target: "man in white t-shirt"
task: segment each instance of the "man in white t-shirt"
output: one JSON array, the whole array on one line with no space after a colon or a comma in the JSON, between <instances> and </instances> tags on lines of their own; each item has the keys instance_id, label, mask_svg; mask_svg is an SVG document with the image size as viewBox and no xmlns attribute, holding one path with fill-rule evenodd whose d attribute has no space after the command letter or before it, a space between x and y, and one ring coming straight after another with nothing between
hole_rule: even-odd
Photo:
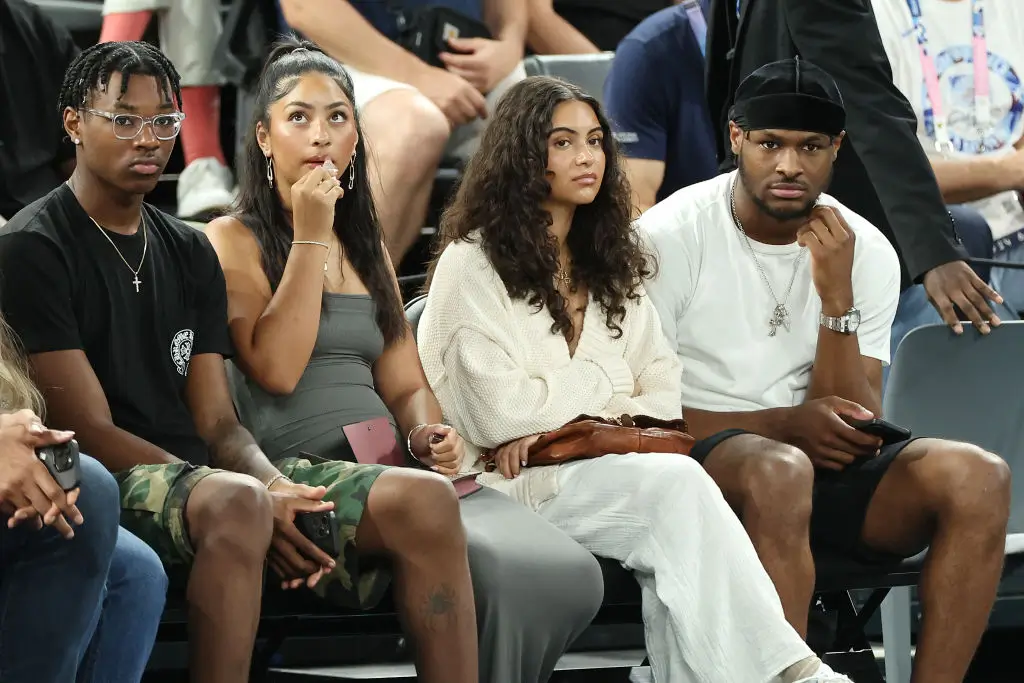
<instances>
[{"instance_id":1,"label":"man in white t-shirt","mask_svg":"<svg viewBox=\"0 0 1024 683\"><path fill-rule=\"evenodd\" d=\"M900 268L894 249L874 226L824 193L844 136L845 110L835 82L821 70L800 59L767 64L740 83L730 118L731 143L740 170L678 191L643 214L638 223L660 258L659 273L647 288L668 339L683 361L682 408L697 439L732 429L695 453L740 515L792 621L803 613L798 630L803 630L814 583L812 548L869 561L894 562L931 546L921 596L925 621L919 637L914 681L961 682L983 632L1000 577L1009 504L1009 469L1001 459L974 446L931 439L885 442L849 425L846 420L868 420L880 414L882 366L889 362L889 331L899 298ZM748 431L793 447L760 451L727 447L730 436Z\"/></svg>"},{"instance_id":2,"label":"man in white t-shirt","mask_svg":"<svg viewBox=\"0 0 1024 683\"><path fill-rule=\"evenodd\" d=\"M1024 264L1024 213L1019 194L1024 188L1024 73L1024 3L1019 0L993 0L982 4L981 0L871 0L896 85L913 106L918 119L918 135L930 159L946 204L968 203L982 214L991 229L996 260ZM990 276L993 285L1014 312L1024 311L1024 271L995 267Z\"/></svg>"}]
</instances>

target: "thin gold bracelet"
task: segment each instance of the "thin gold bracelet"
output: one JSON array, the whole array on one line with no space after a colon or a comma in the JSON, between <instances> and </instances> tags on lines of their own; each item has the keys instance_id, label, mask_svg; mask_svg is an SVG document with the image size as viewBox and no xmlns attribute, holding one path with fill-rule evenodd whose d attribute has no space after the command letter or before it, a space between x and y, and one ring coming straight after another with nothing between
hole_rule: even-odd
<instances>
[{"instance_id":1,"label":"thin gold bracelet","mask_svg":"<svg viewBox=\"0 0 1024 683\"><path fill-rule=\"evenodd\" d=\"M278 473L269 480L265 485L268 490L281 479L290 481L288 477L282 473Z\"/></svg>"},{"instance_id":2,"label":"thin gold bracelet","mask_svg":"<svg viewBox=\"0 0 1024 683\"><path fill-rule=\"evenodd\" d=\"M328 275L328 264L330 256L331 246L328 244L323 242L308 240L294 240L291 245L317 245L325 248L328 252L328 259L325 260L323 268L325 277Z\"/></svg>"}]
</instances>

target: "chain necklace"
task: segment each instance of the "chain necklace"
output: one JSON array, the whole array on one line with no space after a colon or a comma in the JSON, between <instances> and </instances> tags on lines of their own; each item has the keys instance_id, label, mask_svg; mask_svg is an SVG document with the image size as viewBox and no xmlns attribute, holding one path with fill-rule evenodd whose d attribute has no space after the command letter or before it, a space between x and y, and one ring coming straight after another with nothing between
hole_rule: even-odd
<instances>
[{"instance_id":1,"label":"chain necklace","mask_svg":"<svg viewBox=\"0 0 1024 683\"><path fill-rule=\"evenodd\" d=\"M769 328L768 336L775 337L780 326L788 332L790 331L790 313L786 304L793 288L798 271L806 252L801 250L794 263L792 275L784 297L781 301L777 297L765 270L757 257L751 241L743 227L738 215L736 204L736 185L738 179L733 181L730 188L730 206L733 222L743 237L749 252L756 266L761 278L775 303L772 314L768 322Z\"/></svg>"},{"instance_id":2,"label":"chain necklace","mask_svg":"<svg viewBox=\"0 0 1024 683\"><path fill-rule=\"evenodd\" d=\"M146 228L144 212L140 220L140 226L143 232L144 240L144 245L141 258L137 268L133 268L125 258L123 254L110 237L105 229L91 216L89 216L93 223L116 251L118 255L124 263L133 274L134 278L132 282L135 288L136 293L140 293L140 286L142 283L138 276L143 266L147 252L148 242L148 234Z\"/></svg>"}]
</instances>

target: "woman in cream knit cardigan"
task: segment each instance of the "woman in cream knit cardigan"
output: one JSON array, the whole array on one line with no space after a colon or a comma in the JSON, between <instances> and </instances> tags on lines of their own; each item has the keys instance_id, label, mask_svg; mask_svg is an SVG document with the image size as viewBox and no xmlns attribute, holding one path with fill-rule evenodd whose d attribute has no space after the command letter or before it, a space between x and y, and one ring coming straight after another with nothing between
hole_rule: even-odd
<instances>
[{"instance_id":1,"label":"woman in cream knit cardigan","mask_svg":"<svg viewBox=\"0 0 1024 683\"><path fill-rule=\"evenodd\" d=\"M702 467L683 455L650 453L606 456L556 466L524 467L525 453L539 434L558 428L581 414L645 414L664 419L681 418L679 362L662 337L656 312L640 286L651 270L630 223L630 194L600 105L573 86L549 78L530 78L515 86L501 101L442 226L441 248L431 270L428 301L419 328L419 348L424 370L447 419L469 442L464 469L481 471L477 481L521 501L595 554L616 559L632 570L642 589L647 648L656 680L663 682L792 683L796 681L845 681L817 659L786 621L775 589L737 518ZM483 474L480 454L492 451L499 470Z\"/></svg>"}]
</instances>

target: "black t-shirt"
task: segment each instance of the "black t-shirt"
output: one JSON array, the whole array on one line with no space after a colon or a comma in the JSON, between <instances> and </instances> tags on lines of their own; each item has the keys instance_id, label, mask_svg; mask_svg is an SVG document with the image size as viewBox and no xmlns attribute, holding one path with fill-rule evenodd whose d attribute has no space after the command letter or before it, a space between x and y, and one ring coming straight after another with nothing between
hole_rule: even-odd
<instances>
[{"instance_id":1,"label":"black t-shirt","mask_svg":"<svg viewBox=\"0 0 1024 683\"><path fill-rule=\"evenodd\" d=\"M190 358L208 353L230 356L225 279L213 248L204 234L148 205L144 205L147 245L137 294L132 270L142 259L144 240L143 230L129 237L100 229L85 212L68 186L64 184L21 211L0 231L0 305L8 323L19 336L28 354L83 349L103 388L115 425L193 464L208 464L208 448L198 435L184 397Z\"/></svg>"},{"instance_id":2,"label":"black t-shirt","mask_svg":"<svg viewBox=\"0 0 1024 683\"><path fill-rule=\"evenodd\" d=\"M56 187L65 177L59 165L74 157L74 148L64 130L57 102L65 71L79 52L68 31L56 25L34 4L20 0L0 0L0 215L9 219L19 210Z\"/></svg>"},{"instance_id":3,"label":"black t-shirt","mask_svg":"<svg viewBox=\"0 0 1024 683\"><path fill-rule=\"evenodd\" d=\"M623 38L648 16L673 4L672 0L554 0L553 6L556 13L572 25L601 50L606 51L614 51Z\"/></svg>"}]
</instances>

